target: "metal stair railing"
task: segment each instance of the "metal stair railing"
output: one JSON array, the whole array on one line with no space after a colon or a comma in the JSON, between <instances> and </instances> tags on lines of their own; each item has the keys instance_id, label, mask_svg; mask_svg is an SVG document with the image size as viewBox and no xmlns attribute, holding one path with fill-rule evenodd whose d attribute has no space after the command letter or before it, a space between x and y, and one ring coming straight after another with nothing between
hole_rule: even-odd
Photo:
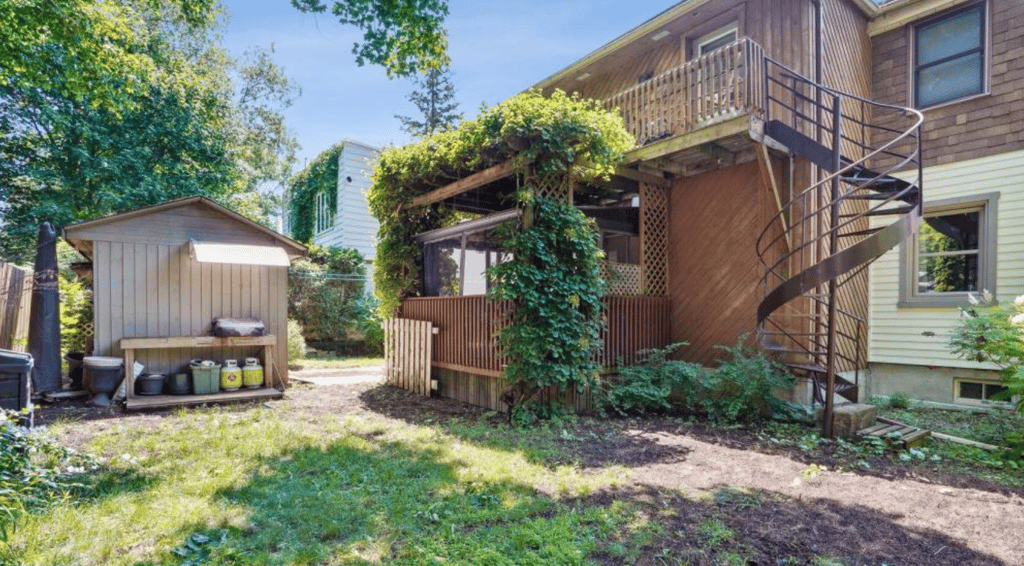
<instances>
[{"instance_id":1,"label":"metal stair railing","mask_svg":"<svg viewBox=\"0 0 1024 566\"><path fill-rule=\"evenodd\" d=\"M820 178L782 204L757 239L757 253L765 272L761 280L764 295L757 312L759 338L764 349L785 354L787 364L808 374L814 381L817 398L819 378L824 378L825 436L831 436L831 418L837 378L846 389L858 387L858 370L865 366L862 356L865 320L839 305L840 290L860 276L871 262L915 233L922 217L921 168L921 113L913 109L877 102L825 87L766 57L762 73L766 134L817 165ZM854 371L853 384L836 376L839 371ZM909 180L894 176L897 171L910 174ZM792 322L804 316L806 324Z\"/></svg>"}]
</instances>

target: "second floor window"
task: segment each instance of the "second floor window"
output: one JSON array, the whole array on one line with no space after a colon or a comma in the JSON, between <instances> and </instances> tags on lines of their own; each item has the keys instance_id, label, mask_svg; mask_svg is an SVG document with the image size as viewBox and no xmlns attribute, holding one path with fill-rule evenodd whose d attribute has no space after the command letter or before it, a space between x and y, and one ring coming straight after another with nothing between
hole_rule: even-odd
<instances>
[{"instance_id":1,"label":"second floor window","mask_svg":"<svg viewBox=\"0 0 1024 566\"><path fill-rule=\"evenodd\" d=\"M915 27L915 53L914 76L915 107L925 108L984 92L985 45L984 22L984 2L960 11L926 22Z\"/></svg>"},{"instance_id":2,"label":"second floor window","mask_svg":"<svg viewBox=\"0 0 1024 566\"><path fill-rule=\"evenodd\" d=\"M330 210L329 195L325 192L317 192L314 197L315 229L315 233L319 233L334 227L334 216Z\"/></svg>"}]
</instances>

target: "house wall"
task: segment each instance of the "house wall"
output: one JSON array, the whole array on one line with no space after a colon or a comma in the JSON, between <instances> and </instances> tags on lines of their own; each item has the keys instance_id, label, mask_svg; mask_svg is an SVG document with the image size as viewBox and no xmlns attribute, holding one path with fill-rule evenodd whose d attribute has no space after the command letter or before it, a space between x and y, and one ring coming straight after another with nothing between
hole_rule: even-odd
<instances>
[{"instance_id":1,"label":"house wall","mask_svg":"<svg viewBox=\"0 0 1024 566\"><path fill-rule=\"evenodd\" d=\"M255 231L204 206L193 204L95 227L76 236L93 240L95 355L122 356L118 341L124 337L198 336L210 333L212 319L216 317L257 317L264 321L268 333L277 335L276 363L279 374L287 379L287 267L277 267L203 263L194 262L189 255L188 239L239 244L280 245L273 238ZM137 359L146 366L146 371L165 372L176 371L195 356L220 360L256 355L260 349L231 348L220 349L137 350Z\"/></svg>"},{"instance_id":2,"label":"house wall","mask_svg":"<svg viewBox=\"0 0 1024 566\"><path fill-rule=\"evenodd\" d=\"M752 339L756 330L756 313L762 294L760 282L763 272L755 250L756 240L774 213L774 197L766 193L761 181L757 162L753 162L678 180L669 192L669 211L668 292L671 302L671 342L687 341L690 345L680 350L680 355L687 360L713 366L722 355L715 345L733 345L744 334Z\"/></svg>"},{"instance_id":3,"label":"house wall","mask_svg":"<svg viewBox=\"0 0 1024 566\"><path fill-rule=\"evenodd\" d=\"M544 85L547 92L557 88L601 100L636 85L641 75L657 75L678 66L693 57L693 41L734 21L739 23L739 37L748 36L764 47L767 55L807 76L814 71L814 10L809 0L712 0L696 3L692 10L662 27L672 34L658 41L644 38L625 46L597 62L561 80ZM583 80L576 79L586 71L591 75Z\"/></svg>"},{"instance_id":4,"label":"house wall","mask_svg":"<svg viewBox=\"0 0 1024 566\"><path fill-rule=\"evenodd\" d=\"M870 394L886 394L895 387L903 387L902 391L926 393L931 401L950 402L953 384L948 374L936 372L936 368L984 369L988 366L954 357L947 347L948 337L958 320L958 308L915 307L898 307L900 267L899 252L897 248L873 263L870 273L870 290L871 294L869 358L872 365ZM971 196L994 192L999 192L996 223L996 293L998 301L1007 301L1024 292L1024 191L1020 191L1020 179L1024 178L1024 149L966 161L929 167L924 170L924 185L928 201Z\"/></svg>"},{"instance_id":5,"label":"house wall","mask_svg":"<svg viewBox=\"0 0 1024 566\"><path fill-rule=\"evenodd\" d=\"M345 146L339 156L337 202L337 211L333 227L314 236L314 242L319 245L325 245L356 248L366 259L373 260L376 252L376 239L379 223L369 212L366 192L371 186L371 163L377 156L377 149L353 142L345 142Z\"/></svg>"},{"instance_id":6,"label":"house wall","mask_svg":"<svg viewBox=\"0 0 1024 566\"><path fill-rule=\"evenodd\" d=\"M988 28L990 36L989 94L925 110L923 137L925 167L979 158L1024 148L1024 65L1024 4L1018 0L989 0ZM872 39L873 59L872 89L875 99L892 104L912 106L910 87L912 25L907 25L878 35ZM931 198L925 186L926 198Z\"/></svg>"}]
</instances>

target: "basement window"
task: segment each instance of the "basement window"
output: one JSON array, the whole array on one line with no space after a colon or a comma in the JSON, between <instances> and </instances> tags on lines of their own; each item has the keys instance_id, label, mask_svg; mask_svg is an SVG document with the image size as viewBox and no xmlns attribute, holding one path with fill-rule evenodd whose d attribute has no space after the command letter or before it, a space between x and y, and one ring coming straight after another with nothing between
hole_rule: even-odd
<instances>
[{"instance_id":1,"label":"basement window","mask_svg":"<svg viewBox=\"0 0 1024 566\"><path fill-rule=\"evenodd\" d=\"M915 239L900 246L900 259L902 268L899 307L953 307L967 305L969 294L979 294L986 290L995 295L996 207L998 192L982 195L934 202L924 209L924 217Z\"/></svg>"},{"instance_id":2,"label":"basement window","mask_svg":"<svg viewBox=\"0 0 1024 566\"><path fill-rule=\"evenodd\" d=\"M1007 387L998 383L991 382L960 379L956 379L954 384L955 402L965 404L979 405L986 404L1005 404L1010 401L1006 399L996 399L996 396L1007 391Z\"/></svg>"},{"instance_id":3,"label":"basement window","mask_svg":"<svg viewBox=\"0 0 1024 566\"><path fill-rule=\"evenodd\" d=\"M985 3L979 3L968 8L918 24L914 29L915 48L914 63L914 79L915 107L925 108L983 93L985 89Z\"/></svg>"}]
</instances>

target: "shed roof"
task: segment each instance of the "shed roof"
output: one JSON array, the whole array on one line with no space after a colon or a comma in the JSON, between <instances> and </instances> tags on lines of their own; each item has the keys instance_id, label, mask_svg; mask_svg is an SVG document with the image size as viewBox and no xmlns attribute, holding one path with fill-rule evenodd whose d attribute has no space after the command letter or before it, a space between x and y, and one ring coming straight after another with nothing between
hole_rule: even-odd
<instances>
[{"instance_id":1,"label":"shed roof","mask_svg":"<svg viewBox=\"0 0 1024 566\"><path fill-rule=\"evenodd\" d=\"M195 205L204 207L243 226L247 229L269 238L283 248L290 258L305 256L308 250L304 245L275 231L265 227L205 197L199 196L192 196L88 221L65 227L63 231L64 238L83 255L91 258L92 247L91 242L98 230L109 228L114 231L115 225L121 222L178 208Z\"/></svg>"}]
</instances>

